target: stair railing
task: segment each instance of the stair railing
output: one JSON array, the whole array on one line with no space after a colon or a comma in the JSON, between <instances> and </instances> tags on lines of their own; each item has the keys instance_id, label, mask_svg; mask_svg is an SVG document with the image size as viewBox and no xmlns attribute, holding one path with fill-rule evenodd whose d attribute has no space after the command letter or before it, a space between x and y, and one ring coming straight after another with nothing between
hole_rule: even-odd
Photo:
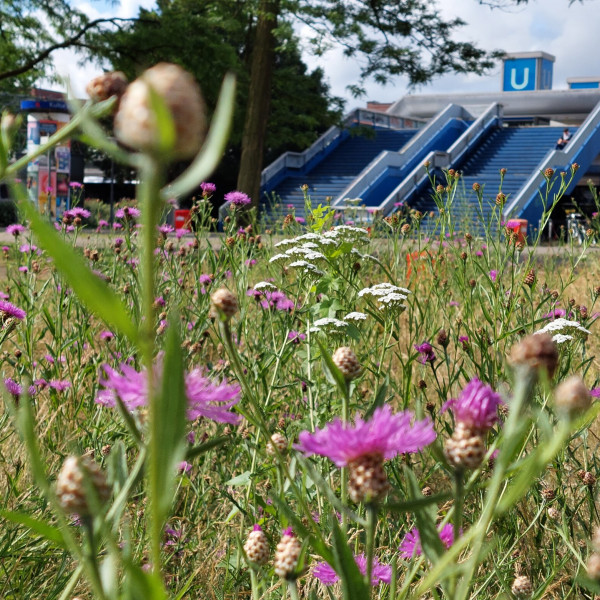
<instances>
[{"instance_id":1,"label":"stair railing","mask_svg":"<svg viewBox=\"0 0 600 600\"><path fill-rule=\"evenodd\" d=\"M420 150L432 140L447 123L451 118L471 118L470 114L461 106L454 104L450 104L445 108L424 127L408 141L406 145L399 151L382 151L339 196L332 205L336 207L348 198L357 198L362 196L381 176L389 168L401 168L409 163L417 155Z\"/></svg>"},{"instance_id":2,"label":"stair railing","mask_svg":"<svg viewBox=\"0 0 600 600\"><path fill-rule=\"evenodd\" d=\"M333 125L308 148L302 152L286 152L265 168L261 174L261 187L268 188L270 183L278 178L287 169L301 169L316 156L324 151L339 138L345 129L353 125L360 125L375 126L395 130L424 126L425 121L416 119L407 119L379 112L362 109L355 109L344 117L342 128Z\"/></svg>"},{"instance_id":3,"label":"stair railing","mask_svg":"<svg viewBox=\"0 0 600 600\"><path fill-rule=\"evenodd\" d=\"M503 212L504 216L521 214L528 205L538 197L538 193L546 183L544 173L547 168L553 168L558 165L562 166L572 164L576 155L580 152L600 128L600 101L578 129L569 142L564 150L550 150L545 156L534 172L516 195L506 204Z\"/></svg>"}]
</instances>

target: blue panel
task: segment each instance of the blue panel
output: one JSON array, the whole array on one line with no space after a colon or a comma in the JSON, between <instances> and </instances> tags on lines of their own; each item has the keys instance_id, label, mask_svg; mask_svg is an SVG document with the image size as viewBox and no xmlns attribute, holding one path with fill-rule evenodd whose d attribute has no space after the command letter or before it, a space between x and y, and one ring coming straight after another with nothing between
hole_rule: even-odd
<instances>
[{"instance_id":1,"label":"blue panel","mask_svg":"<svg viewBox=\"0 0 600 600\"><path fill-rule=\"evenodd\" d=\"M546 90L552 89L553 67L553 62L546 59L541 59L541 70L540 85L539 89Z\"/></svg>"},{"instance_id":2,"label":"blue panel","mask_svg":"<svg viewBox=\"0 0 600 600\"><path fill-rule=\"evenodd\" d=\"M504 72L503 91L528 91L535 90L536 78L536 64L537 60L534 58L521 58L519 59L509 59L504 61Z\"/></svg>"},{"instance_id":3,"label":"blue panel","mask_svg":"<svg viewBox=\"0 0 600 600\"><path fill-rule=\"evenodd\" d=\"M576 82L570 83L570 89L598 89L600 86L600 82L598 81L593 81L589 82Z\"/></svg>"}]
</instances>

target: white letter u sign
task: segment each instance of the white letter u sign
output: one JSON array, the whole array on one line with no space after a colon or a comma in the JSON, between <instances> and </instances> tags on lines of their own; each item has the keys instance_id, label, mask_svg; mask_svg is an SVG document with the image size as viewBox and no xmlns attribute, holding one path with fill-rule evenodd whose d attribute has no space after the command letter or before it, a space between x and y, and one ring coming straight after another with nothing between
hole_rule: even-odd
<instances>
[{"instance_id":1,"label":"white letter u sign","mask_svg":"<svg viewBox=\"0 0 600 600\"><path fill-rule=\"evenodd\" d=\"M521 90L527 87L529 78L529 69L527 66L523 71L523 80L520 84L516 82L516 77L517 71L515 68L511 69L511 87L516 90Z\"/></svg>"}]
</instances>

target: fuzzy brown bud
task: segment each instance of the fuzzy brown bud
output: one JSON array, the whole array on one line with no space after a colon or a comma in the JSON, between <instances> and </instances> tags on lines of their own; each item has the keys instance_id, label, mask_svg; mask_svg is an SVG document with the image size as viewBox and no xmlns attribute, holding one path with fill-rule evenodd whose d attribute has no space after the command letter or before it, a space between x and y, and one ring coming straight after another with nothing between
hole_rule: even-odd
<instances>
[{"instance_id":1,"label":"fuzzy brown bud","mask_svg":"<svg viewBox=\"0 0 600 600\"><path fill-rule=\"evenodd\" d=\"M284 579L294 579L295 572L301 551L301 545L298 539L294 536L286 533L282 537L277 546L274 561L274 570L277 575Z\"/></svg>"},{"instance_id":2,"label":"fuzzy brown bud","mask_svg":"<svg viewBox=\"0 0 600 600\"><path fill-rule=\"evenodd\" d=\"M87 515L89 511L85 480L87 480L96 493L98 502L102 503L106 502L110 496L111 490L107 482L105 473L100 466L87 456L78 457L70 456L64 462L56 482L56 491L59 502L65 511L70 514Z\"/></svg>"},{"instance_id":3,"label":"fuzzy brown bud","mask_svg":"<svg viewBox=\"0 0 600 600\"><path fill-rule=\"evenodd\" d=\"M521 575L515 578L511 587L511 591L514 596L520 600L531 598L533 591L532 585L530 580L527 576Z\"/></svg>"},{"instance_id":4,"label":"fuzzy brown bud","mask_svg":"<svg viewBox=\"0 0 600 600\"><path fill-rule=\"evenodd\" d=\"M555 405L560 412L572 417L587 410L591 404L591 397L587 387L579 376L571 376L557 386L554 393L555 397Z\"/></svg>"},{"instance_id":5,"label":"fuzzy brown bud","mask_svg":"<svg viewBox=\"0 0 600 600\"><path fill-rule=\"evenodd\" d=\"M449 343L449 339L447 333L444 329L441 329L438 333L436 339L437 343L441 346L445 348L447 347Z\"/></svg>"},{"instance_id":6,"label":"fuzzy brown bud","mask_svg":"<svg viewBox=\"0 0 600 600\"><path fill-rule=\"evenodd\" d=\"M91 80L86 87L86 91L90 98L95 102L103 101L113 96L122 97L128 85L128 81L124 73L119 71L114 71L105 73Z\"/></svg>"},{"instance_id":7,"label":"fuzzy brown bud","mask_svg":"<svg viewBox=\"0 0 600 600\"><path fill-rule=\"evenodd\" d=\"M280 433L277 432L272 435L270 440L267 444L266 451L270 456L274 456L278 452L283 453L287 450L288 444L287 439Z\"/></svg>"},{"instance_id":8,"label":"fuzzy brown bud","mask_svg":"<svg viewBox=\"0 0 600 600\"><path fill-rule=\"evenodd\" d=\"M177 65L168 63L160 63L146 71L128 87L122 98L115 120L115 133L118 139L129 147L156 155L170 154L172 157L182 159L194 156L198 151L205 137L207 126L206 109L199 87L191 75ZM171 117L175 133L172 146L167 148L160 138L160 130L157 116L153 108L152 93L160 97Z\"/></svg>"},{"instance_id":9,"label":"fuzzy brown bud","mask_svg":"<svg viewBox=\"0 0 600 600\"><path fill-rule=\"evenodd\" d=\"M249 561L256 564L261 565L265 564L268 560L269 556L269 544L265 533L257 526L248 536L244 545L244 550Z\"/></svg>"},{"instance_id":10,"label":"fuzzy brown bud","mask_svg":"<svg viewBox=\"0 0 600 600\"><path fill-rule=\"evenodd\" d=\"M334 363L342 373L347 382L354 379L361 375L362 368L355 354L351 348L347 347L340 347L335 352L332 357Z\"/></svg>"},{"instance_id":11,"label":"fuzzy brown bud","mask_svg":"<svg viewBox=\"0 0 600 600\"><path fill-rule=\"evenodd\" d=\"M475 469L479 467L483 461L486 451L483 435L479 431L471 429L460 422L458 422L452 437L447 440L444 449L444 453L449 463L453 466L460 469Z\"/></svg>"},{"instance_id":12,"label":"fuzzy brown bud","mask_svg":"<svg viewBox=\"0 0 600 600\"><path fill-rule=\"evenodd\" d=\"M225 288L220 288L211 295L211 303L214 310L228 320L236 314L239 308L237 298L232 292Z\"/></svg>"},{"instance_id":13,"label":"fuzzy brown bud","mask_svg":"<svg viewBox=\"0 0 600 600\"><path fill-rule=\"evenodd\" d=\"M532 268L527 274L524 279L524 284L528 286L528 287L532 287L536 281L536 277L535 272Z\"/></svg>"},{"instance_id":14,"label":"fuzzy brown bud","mask_svg":"<svg viewBox=\"0 0 600 600\"><path fill-rule=\"evenodd\" d=\"M544 368L547 372L549 377L553 377L555 371L558 363L558 350L556 345L551 336L545 333L541 333L528 336L524 338L511 349L510 362L514 365L523 365L533 370L538 371Z\"/></svg>"}]
</instances>

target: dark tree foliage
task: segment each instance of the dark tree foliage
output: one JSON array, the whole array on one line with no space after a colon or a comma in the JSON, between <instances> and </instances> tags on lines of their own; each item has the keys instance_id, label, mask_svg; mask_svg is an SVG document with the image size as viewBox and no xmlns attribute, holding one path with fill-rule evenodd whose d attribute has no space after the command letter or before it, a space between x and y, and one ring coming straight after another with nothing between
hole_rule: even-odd
<instances>
[{"instance_id":1,"label":"dark tree foliage","mask_svg":"<svg viewBox=\"0 0 600 600\"><path fill-rule=\"evenodd\" d=\"M210 111L215 107L222 78L228 71L236 73L238 81L237 99L230 145L214 178L221 194L235 188L239 169L246 107L248 103L250 76L250 63L253 51L252 23L254 16L251 3L226 0L212 2L188 0L159 0L156 10L141 10L138 19L127 27L115 32L103 32L93 37L94 57L110 61L113 68L124 71L128 77L133 78L145 68L161 61L175 62L191 72L199 81ZM277 32L272 79L270 89L273 97L269 113L269 124L260 162L268 163L287 150L299 151L304 149L329 127L338 121L341 114L341 100L330 95L321 69L308 72L306 65L302 62L297 40L290 27L281 27ZM105 171L110 163L104 162L101 166Z\"/></svg>"}]
</instances>

